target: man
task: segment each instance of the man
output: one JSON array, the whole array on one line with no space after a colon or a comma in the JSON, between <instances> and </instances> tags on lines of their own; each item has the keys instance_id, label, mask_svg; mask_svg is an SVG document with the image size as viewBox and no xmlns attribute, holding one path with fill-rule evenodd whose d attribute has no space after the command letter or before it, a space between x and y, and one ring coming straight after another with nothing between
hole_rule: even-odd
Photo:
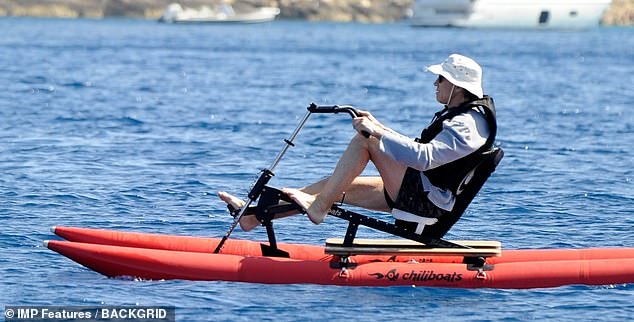
<instances>
[{"instance_id":1,"label":"man","mask_svg":"<svg viewBox=\"0 0 634 322\"><path fill-rule=\"evenodd\" d=\"M445 105L445 109L439 112L417 140L407 138L384 126L367 111L361 111L361 116L353 119L353 127L358 132L342 155L331 176L301 189L282 189L290 198L303 208L312 222L316 224L323 222L331 205L339 201L368 209L391 212L396 219L397 225L436 237L442 237L460 215L451 213L465 180L481 162L480 153L492 146L495 135L495 112L492 101L483 95L482 85L482 69L475 61L462 55L452 54L441 64L429 66L427 70L439 76L435 81L437 101ZM241 219L241 227L248 231L260 224L254 216L246 216ZM369 161L375 165L380 175L376 177L359 177ZM219 198L237 208L243 205L242 201L224 192L219 192ZM433 230L439 220L452 223L438 224L439 229ZM370 138L363 137L362 132L370 133Z\"/></svg>"}]
</instances>

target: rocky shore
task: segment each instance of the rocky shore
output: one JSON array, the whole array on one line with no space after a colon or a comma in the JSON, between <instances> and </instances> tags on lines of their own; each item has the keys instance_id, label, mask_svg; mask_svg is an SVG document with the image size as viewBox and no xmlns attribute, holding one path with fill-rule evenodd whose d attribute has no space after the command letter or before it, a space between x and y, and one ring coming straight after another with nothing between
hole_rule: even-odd
<instances>
[{"instance_id":1,"label":"rocky shore","mask_svg":"<svg viewBox=\"0 0 634 322\"><path fill-rule=\"evenodd\" d=\"M613 25L630 26L634 26L634 0L613 0L612 4L606 12L603 17L602 22L605 25Z\"/></svg>"},{"instance_id":2,"label":"rocky shore","mask_svg":"<svg viewBox=\"0 0 634 322\"><path fill-rule=\"evenodd\" d=\"M213 5L223 0L69 0L0 0L0 16L26 16L72 18L132 17L136 18L153 19L160 17L167 5L172 2L178 2L185 6L196 7L203 5ZM224 0L224 2L233 4L237 11L260 6L270 6L279 7L281 11L280 19L300 19L316 21L338 21L345 22L354 21L372 23L393 22L407 17L410 13L410 7L414 0ZM603 17L603 25L634 25L634 0L614 0L612 4Z\"/></svg>"}]
</instances>

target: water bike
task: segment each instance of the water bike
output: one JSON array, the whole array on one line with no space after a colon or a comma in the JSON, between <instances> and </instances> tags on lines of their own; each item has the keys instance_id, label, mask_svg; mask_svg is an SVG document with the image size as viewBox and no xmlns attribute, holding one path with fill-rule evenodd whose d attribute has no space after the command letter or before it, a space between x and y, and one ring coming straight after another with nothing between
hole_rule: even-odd
<instances>
[{"instance_id":1,"label":"water bike","mask_svg":"<svg viewBox=\"0 0 634 322\"><path fill-rule=\"evenodd\" d=\"M574 284L597 285L634 283L634 248L545 249L523 250L502 250L500 241L482 240L448 240L425 236L397 225L345 209L340 205L333 205L328 214L349 222L343 238L328 238L324 246L277 242L273 222L276 215L302 209L279 190L268 184L274 175L274 170L312 114L319 113L360 115L353 106L319 106L311 103L307 112L269 168L264 169L250 191L245 205L239 209L229 208L234 220L222 238L207 238L58 226L52 229L55 234L65 239L44 241L45 246L90 269L109 277L126 277L154 280L174 279L285 284L304 283L351 286L400 286L408 285L438 287L483 288L542 288ZM243 216L255 216L267 230L268 243L228 238ZM360 239L355 236L360 225L391 235L392 239ZM490 174L502 157L502 151L494 149L481 171Z\"/></svg>"}]
</instances>

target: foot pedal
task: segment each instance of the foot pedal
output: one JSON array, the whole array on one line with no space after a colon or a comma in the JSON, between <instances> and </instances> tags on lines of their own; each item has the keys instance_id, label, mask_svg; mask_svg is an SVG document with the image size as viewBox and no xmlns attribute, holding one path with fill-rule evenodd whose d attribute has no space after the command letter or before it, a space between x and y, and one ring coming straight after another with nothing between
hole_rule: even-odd
<instances>
[{"instance_id":1,"label":"foot pedal","mask_svg":"<svg viewBox=\"0 0 634 322\"><path fill-rule=\"evenodd\" d=\"M241 209L240 208L236 208L230 204L227 204L227 208L231 216L234 218L238 215Z\"/></svg>"}]
</instances>

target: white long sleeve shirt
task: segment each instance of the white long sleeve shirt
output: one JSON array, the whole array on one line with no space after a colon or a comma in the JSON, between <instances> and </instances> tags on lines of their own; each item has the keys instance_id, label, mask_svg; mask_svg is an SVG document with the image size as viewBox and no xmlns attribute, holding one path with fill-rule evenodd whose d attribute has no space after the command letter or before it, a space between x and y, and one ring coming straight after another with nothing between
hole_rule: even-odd
<instances>
[{"instance_id":1,"label":"white long sleeve shirt","mask_svg":"<svg viewBox=\"0 0 634 322\"><path fill-rule=\"evenodd\" d=\"M488 125L484 116L473 110L466 112L444 121L441 132L432 140L425 144L416 142L411 138L389 131L384 134L380 141L380 149L401 164L422 171L432 169L464 157L474 152L484 145L490 133ZM421 178L424 190L429 193L427 198L441 209L451 211L455 203L455 197L452 192L432 185L428 178L421 171Z\"/></svg>"}]
</instances>

